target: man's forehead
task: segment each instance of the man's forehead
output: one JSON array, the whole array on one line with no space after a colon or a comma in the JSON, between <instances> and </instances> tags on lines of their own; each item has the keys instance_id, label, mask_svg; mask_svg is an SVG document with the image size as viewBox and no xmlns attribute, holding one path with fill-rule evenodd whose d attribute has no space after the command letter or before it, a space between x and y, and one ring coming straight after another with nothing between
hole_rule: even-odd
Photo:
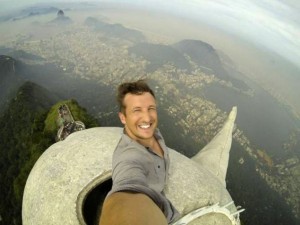
<instances>
[{"instance_id":1,"label":"man's forehead","mask_svg":"<svg viewBox=\"0 0 300 225\"><path fill-rule=\"evenodd\" d=\"M139 106L156 105L156 101L154 97L149 92L145 92L141 94L133 94L129 93L125 95L124 100L124 104L127 106L133 106L131 107Z\"/></svg>"}]
</instances>

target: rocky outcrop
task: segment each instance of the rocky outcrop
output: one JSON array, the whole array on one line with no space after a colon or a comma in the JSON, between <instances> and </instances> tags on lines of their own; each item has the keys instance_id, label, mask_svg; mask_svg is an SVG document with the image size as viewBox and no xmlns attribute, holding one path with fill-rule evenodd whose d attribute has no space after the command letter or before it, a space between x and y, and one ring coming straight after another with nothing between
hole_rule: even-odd
<instances>
[{"instance_id":1,"label":"rocky outcrop","mask_svg":"<svg viewBox=\"0 0 300 225\"><path fill-rule=\"evenodd\" d=\"M57 13L57 17L49 23L59 24L57 25L62 25L71 24L73 21L67 16L65 14L63 10L59 10Z\"/></svg>"},{"instance_id":2,"label":"rocky outcrop","mask_svg":"<svg viewBox=\"0 0 300 225\"><path fill-rule=\"evenodd\" d=\"M59 10L57 13L57 17L64 17L64 13L63 10Z\"/></svg>"}]
</instances>

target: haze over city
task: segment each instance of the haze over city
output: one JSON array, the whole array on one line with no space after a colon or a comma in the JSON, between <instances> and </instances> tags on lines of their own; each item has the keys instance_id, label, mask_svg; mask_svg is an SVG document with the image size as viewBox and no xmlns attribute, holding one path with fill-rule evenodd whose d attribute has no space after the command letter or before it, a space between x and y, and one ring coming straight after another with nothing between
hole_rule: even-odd
<instances>
[{"instance_id":1,"label":"haze over city","mask_svg":"<svg viewBox=\"0 0 300 225\"><path fill-rule=\"evenodd\" d=\"M274 218L278 219L278 225L295 217L298 221L300 217L300 200L297 196L300 190L299 174L300 168L300 60L300 4L298 0L218 0L214 1L204 0L183 1L179 0L137 0L85 1L7 0L0 0L0 83L0 122L5 120L1 113L8 113L11 106L19 87L27 80L47 89L52 95L53 99L74 99L99 121L101 126L119 126L114 98L115 87L121 82L145 77L155 89L158 97L161 129L168 144L190 158L212 138L220 128L232 107L237 106L237 117L233 137L234 141L228 173L228 189L236 202L247 209L242 215L245 225L254 224L267 214L265 224L272 223ZM7 153L9 158L13 158L11 153ZM16 172L12 179L20 175ZM19 210L15 215L20 216Z\"/></svg>"},{"instance_id":2,"label":"haze over city","mask_svg":"<svg viewBox=\"0 0 300 225\"><path fill-rule=\"evenodd\" d=\"M198 38L211 44L216 48L224 52L234 60L239 69L252 79L260 83L264 88L285 99L290 106L300 115L300 104L297 99L300 94L297 87L299 83L300 53L300 18L299 14L300 8L298 1L285 1L274 0L266 1L247 0L241 1L207 1L203 0L185 1L157 1L153 0L143 1L137 1L131 0L123 1L113 0L111 1L69 1L72 2L98 3L103 5L108 4L113 4L117 7L125 9L129 6L136 8L136 12L130 13L114 14L111 20L120 23L126 23L133 28L139 29L145 32L150 32L167 36L169 40L174 42L184 38ZM14 9L19 9L39 3L47 4L47 1L31 0L33 1L1 1L1 6L0 13L3 15L7 14ZM68 1L56 1L52 1L53 5ZM149 17L151 9L157 13ZM143 9L147 13L141 13Z\"/></svg>"}]
</instances>

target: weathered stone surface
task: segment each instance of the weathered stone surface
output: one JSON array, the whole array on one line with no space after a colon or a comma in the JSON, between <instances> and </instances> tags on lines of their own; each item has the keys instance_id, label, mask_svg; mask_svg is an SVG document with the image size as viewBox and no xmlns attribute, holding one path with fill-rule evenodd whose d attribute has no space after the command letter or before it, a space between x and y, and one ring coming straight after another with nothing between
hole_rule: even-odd
<instances>
[{"instance_id":1,"label":"weathered stone surface","mask_svg":"<svg viewBox=\"0 0 300 225\"><path fill-rule=\"evenodd\" d=\"M72 225L80 224L77 214L77 199L80 192L94 180L107 180L111 175L111 159L113 151L120 139L122 128L94 128L71 134L66 140L56 143L46 150L36 163L31 172L27 181L24 193L23 200L22 217L24 225L28 224L43 225L51 224Z\"/></svg>"},{"instance_id":2,"label":"weathered stone surface","mask_svg":"<svg viewBox=\"0 0 300 225\"><path fill-rule=\"evenodd\" d=\"M175 151L171 151L170 154L171 165L170 168L170 178L166 190L166 194L171 201L182 215L184 215L194 210L205 206L212 205L216 203L220 203L220 205L225 205L232 200L228 192L224 187L220 181L209 171L205 168L190 159Z\"/></svg>"},{"instance_id":3,"label":"weathered stone surface","mask_svg":"<svg viewBox=\"0 0 300 225\"><path fill-rule=\"evenodd\" d=\"M232 133L234 126L234 122L236 118L237 112L237 107L233 107L227 119L222 128L208 144L197 154L192 158L196 162L206 168L211 172L223 183L224 187L226 187L226 177L230 151L232 142Z\"/></svg>"},{"instance_id":4,"label":"weathered stone surface","mask_svg":"<svg viewBox=\"0 0 300 225\"><path fill-rule=\"evenodd\" d=\"M111 178L111 166L112 154L121 136L122 128L100 127L73 133L66 140L57 143L49 147L39 159L32 170L26 184L23 200L23 224L46 225L50 224L63 225L74 225L85 224L82 215L82 205L86 194L96 186ZM167 196L182 215L183 216L196 209L218 203L222 206L232 201L230 196L219 177L213 174L209 169L173 150L170 150L170 158L171 162L170 173L170 177L165 192ZM218 213L209 213L189 223L194 225L227 224L232 224L228 217ZM232 212L236 211L234 204L229 210Z\"/></svg>"}]
</instances>

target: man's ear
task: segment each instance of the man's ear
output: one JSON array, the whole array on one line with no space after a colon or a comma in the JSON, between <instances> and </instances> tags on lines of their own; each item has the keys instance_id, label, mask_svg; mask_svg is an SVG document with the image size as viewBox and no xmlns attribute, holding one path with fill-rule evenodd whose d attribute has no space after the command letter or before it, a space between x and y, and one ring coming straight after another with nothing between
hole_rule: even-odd
<instances>
[{"instance_id":1,"label":"man's ear","mask_svg":"<svg viewBox=\"0 0 300 225\"><path fill-rule=\"evenodd\" d=\"M118 113L121 123L122 121L122 124L126 125L124 124L126 124L126 120L125 115L121 112Z\"/></svg>"}]
</instances>

